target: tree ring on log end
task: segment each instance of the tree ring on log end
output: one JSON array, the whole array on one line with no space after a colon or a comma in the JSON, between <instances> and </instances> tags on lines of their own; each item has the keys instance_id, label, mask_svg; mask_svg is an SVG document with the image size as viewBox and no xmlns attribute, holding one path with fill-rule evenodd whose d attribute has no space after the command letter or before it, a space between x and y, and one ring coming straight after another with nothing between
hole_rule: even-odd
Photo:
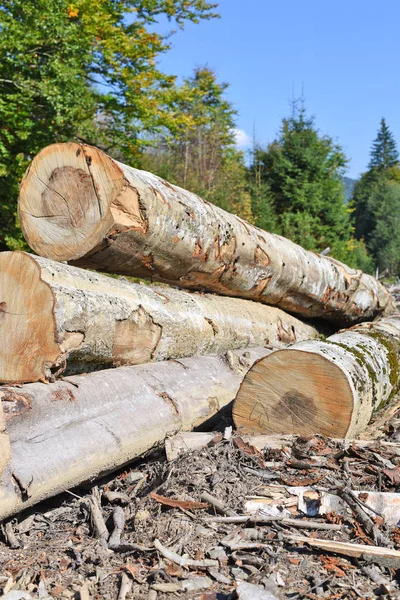
<instances>
[{"instance_id":1,"label":"tree ring on log end","mask_svg":"<svg viewBox=\"0 0 400 600\"><path fill-rule=\"evenodd\" d=\"M29 244L39 255L55 260L73 260L85 255L104 240L114 223L110 208L111 203L123 190L125 182L123 173L114 161L102 152L92 147L75 143L52 144L41 151L34 159L21 184L18 209L22 230Z\"/></svg>"},{"instance_id":2,"label":"tree ring on log end","mask_svg":"<svg viewBox=\"0 0 400 600\"><path fill-rule=\"evenodd\" d=\"M23 252L2 252L0 256L0 340L0 382L19 383L36 381L45 377L45 369L55 361L61 353L56 340L56 328L53 310L54 306L54 297L50 286L42 280L39 266L33 258Z\"/></svg>"},{"instance_id":3,"label":"tree ring on log end","mask_svg":"<svg viewBox=\"0 0 400 600\"><path fill-rule=\"evenodd\" d=\"M319 354L298 350L287 350L275 352L257 362L250 370L242 383L233 406L233 415L236 426L250 432L269 434L288 434L311 435L316 433L334 437L345 437L350 425L354 401L349 382L344 372L337 366Z\"/></svg>"}]
</instances>

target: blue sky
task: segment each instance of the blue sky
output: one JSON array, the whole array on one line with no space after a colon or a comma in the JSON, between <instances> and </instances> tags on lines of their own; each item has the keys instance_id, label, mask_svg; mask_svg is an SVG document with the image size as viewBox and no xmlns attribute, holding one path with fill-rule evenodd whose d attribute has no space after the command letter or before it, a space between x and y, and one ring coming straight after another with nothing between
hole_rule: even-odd
<instances>
[{"instance_id":1,"label":"blue sky","mask_svg":"<svg viewBox=\"0 0 400 600\"><path fill-rule=\"evenodd\" d=\"M308 112L316 117L316 123L321 132L328 134L342 145L350 161L348 175L355 178L365 170L369 160L369 150L383 116L400 144L400 4L398 0L301 0L220 0L219 5L220 19L187 26L183 32L178 32L172 39L173 49L159 61L166 72L180 76L190 75L194 67L206 65L215 70L219 79L230 84L227 95L239 112L237 126L243 132L242 140L252 136L254 126L259 143L267 143L273 139L279 129L281 119L289 113L289 102L293 94L299 97L303 88Z\"/></svg>"}]
</instances>

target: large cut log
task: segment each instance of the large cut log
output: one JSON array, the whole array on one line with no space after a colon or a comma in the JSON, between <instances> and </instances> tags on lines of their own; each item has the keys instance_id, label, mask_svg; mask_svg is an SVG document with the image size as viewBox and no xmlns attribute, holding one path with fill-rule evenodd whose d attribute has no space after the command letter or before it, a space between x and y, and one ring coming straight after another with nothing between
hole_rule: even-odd
<instances>
[{"instance_id":1,"label":"large cut log","mask_svg":"<svg viewBox=\"0 0 400 600\"><path fill-rule=\"evenodd\" d=\"M248 431L261 433L302 434L307 435L317 433L334 437L344 437L353 438L365 429L374 413L387 404L399 386L400 368L399 354L400 348L400 316L393 316L371 323L361 324L331 336L324 341L306 341L293 345L290 349L278 350L255 364L245 378L233 406L234 421L238 427Z\"/></svg>"},{"instance_id":2,"label":"large cut log","mask_svg":"<svg viewBox=\"0 0 400 600\"><path fill-rule=\"evenodd\" d=\"M148 286L106 276L20 252L0 252L0 329L2 342L0 348L0 381L18 383L51 378L51 371L66 369L65 374L96 370L106 367L133 364L212 353L222 353L229 350L252 346L276 345L317 337L318 333L315 327L304 323L278 309L239 299L185 291L158 285Z\"/></svg>"},{"instance_id":3,"label":"large cut log","mask_svg":"<svg viewBox=\"0 0 400 600\"><path fill-rule=\"evenodd\" d=\"M26 240L37 253L50 259L73 262L78 265L106 272L150 278L186 288L212 291L223 295L236 296L274 305L307 318L322 317L336 322L349 324L370 319L382 312L393 310L392 298L375 278L349 268L331 258L306 251L288 240L261 230L190 193L151 174L119 163L96 148L76 143L67 143L48 146L36 156L27 172L21 185L19 201L19 217Z\"/></svg>"},{"instance_id":4,"label":"large cut log","mask_svg":"<svg viewBox=\"0 0 400 600\"><path fill-rule=\"evenodd\" d=\"M118 468L164 441L165 437L181 431L186 431L205 423L233 400L244 375L255 360L268 354L271 350L260 348L232 352L230 357L207 356L135 366L123 367L82 375L72 376L66 381L58 381L47 385L37 382L15 388L3 387L0 392L11 448L11 458L0 480L0 518L4 518L55 494Z\"/></svg>"}]
</instances>

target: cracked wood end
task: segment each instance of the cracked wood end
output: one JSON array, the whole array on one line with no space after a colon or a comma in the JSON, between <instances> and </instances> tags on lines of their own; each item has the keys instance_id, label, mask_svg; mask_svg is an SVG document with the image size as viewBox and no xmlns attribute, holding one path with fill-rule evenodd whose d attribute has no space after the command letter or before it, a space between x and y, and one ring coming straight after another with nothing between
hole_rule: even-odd
<instances>
[{"instance_id":1,"label":"cracked wood end","mask_svg":"<svg viewBox=\"0 0 400 600\"><path fill-rule=\"evenodd\" d=\"M19 214L22 230L31 247L39 254L55 260L70 260L78 258L97 247L109 233L112 228L119 229L135 226L140 226L141 220L137 194L127 187L122 171L113 160L95 148L73 143L48 145L33 161L26 173L21 185L19 201Z\"/></svg>"},{"instance_id":2,"label":"cracked wood end","mask_svg":"<svg viewBox=\"0 0 400 600\"><path fill-rule=\"evenodd\" d=\"M249 432L272 434L293 434L308 435L317 433L328 436L354 438L366 428L373 414L386 405L399 386L400 368L399 350L400 330L400 316L396 315L369 323L358 325L331 336L326 341L312 340L299 343L288 349L280 350L257 362L246 375L233 406L234 421L237 426Z\"/></svg>"},{"instance_id":3,"label":"cracked wood end","mask_svg":"<svg viewBox=\"0 0 400 600\"><path fill-rule=\"evenodd\" d=\"M2 341L0 348L0 381L4 382L15 383L36 381L45 377L46 367L55 362L61 352L56 340L56 332L55 321L53 312L55 299L50 286L42 279L40 268L33 257L21 252L5 252L0 254L0 329Z\"/></svg>"}]
</instances>

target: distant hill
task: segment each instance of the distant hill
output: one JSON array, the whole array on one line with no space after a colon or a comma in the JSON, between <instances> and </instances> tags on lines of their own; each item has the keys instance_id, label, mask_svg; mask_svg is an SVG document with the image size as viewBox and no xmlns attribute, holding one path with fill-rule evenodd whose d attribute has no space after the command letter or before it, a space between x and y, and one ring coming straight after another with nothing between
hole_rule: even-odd
<instances>
[{"instance_id":1,"label":"distant hill","mask_svg":"<svg viewBox=\"0 0 400 600\"><path fill-rule=\"evenodd\" d=\"M345 189L345 202L348 202L352 196L354 187L356 182L356 180L348 177L343 177L343 181Z\"/></svg>"}]
</instances>

